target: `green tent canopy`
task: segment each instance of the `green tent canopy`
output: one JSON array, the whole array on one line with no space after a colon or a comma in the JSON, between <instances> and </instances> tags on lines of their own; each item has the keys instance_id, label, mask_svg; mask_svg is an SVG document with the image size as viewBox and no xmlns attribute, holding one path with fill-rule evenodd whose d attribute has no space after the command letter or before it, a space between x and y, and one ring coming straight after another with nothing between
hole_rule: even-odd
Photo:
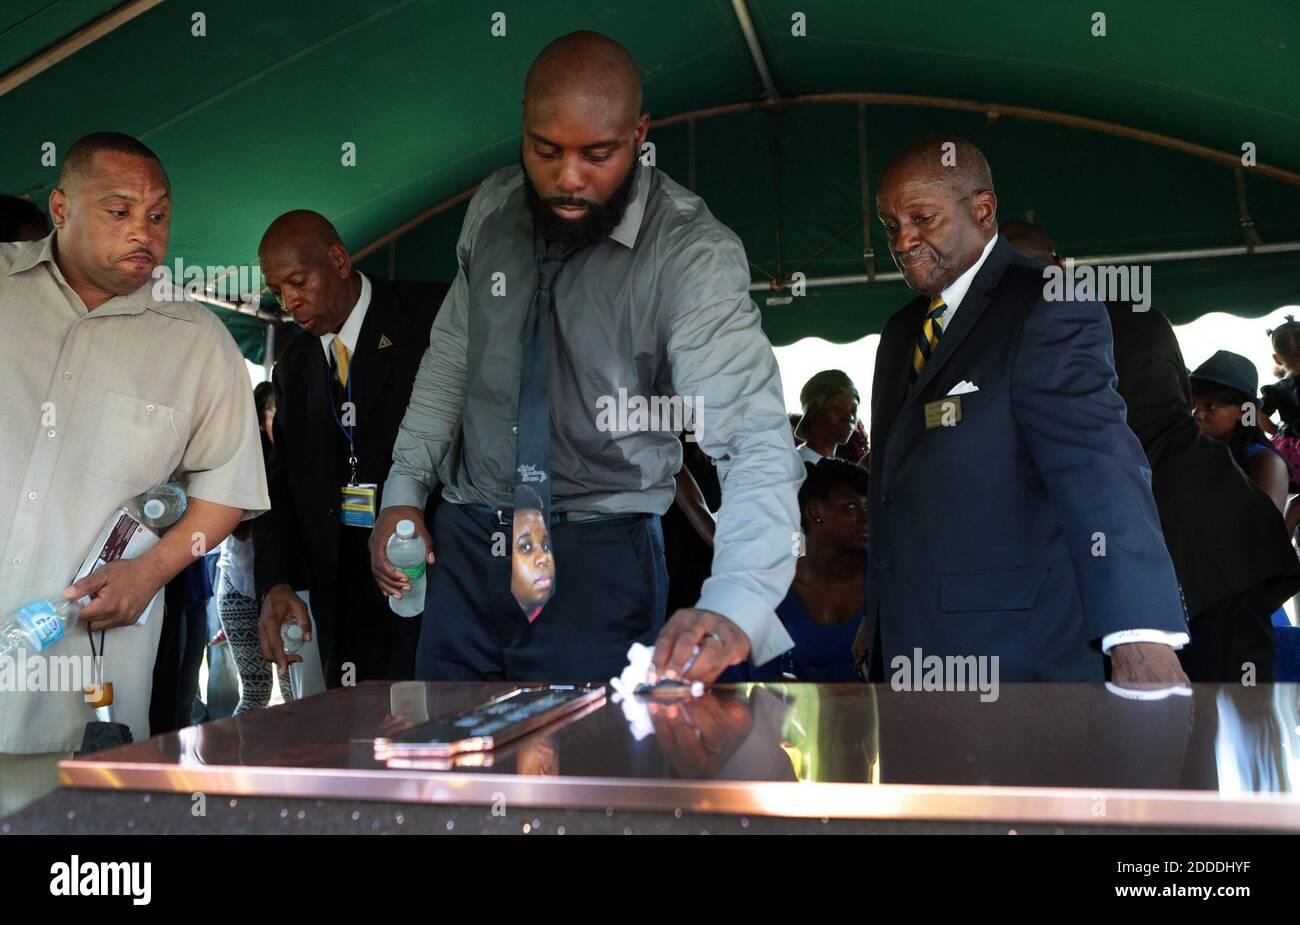
<instances>
[{"instance_id":1,"label":"green tent canopy","mask_svg":"<svg viewBox=\"0 0 1300 925\"><path fill-rule=\"evenodd\" d=\"M58 174L41 159L47 141L60 151L86 131L113 129L137 135L160 154L173 182L176 205L169 259L210 266L252 264L260 235L272 218L290 208L314 208L330 217L371 274L412 279L449 279L467 192L492 170L518 160L519 103L526 66L549 40L573 29L594 28L626 44L642 68L656 164L698 192L745 243L766 331L776 345L812 335L843 343L875 331L910 294L896 278L881 229L871 212L878 173L891 152L924 135L955 134L974 139L992 162L1002 221L1031 218L1047 227L1063 256L1112 258L1152 267L1151 299L1178 324L1213 310L1258 317L1300 297L1300 9L1281 0L1254 5L1249 16L1230 14L1211 0L1107 11L1103 36L1092 5L1069 1L1030 7L1008 1L929 3L915 16L856 0L779 3L774 0L662 0L658 3L369 0L345 3L233 0L211 5L200 24L192 7L150 0L126 3L16 0L0 11L0 161L6 190L43 202ZM260 361L264 343L257 318L219 310L249 358ZM68 49L67 37L103 29L106 15L115 26L40 70ZM794 299L770 286L799 272L808 288ZM343 146L355 144L356 166L343 166ZM1243 145L1257 162L1242 166Z\"/></svg>"}]
</instances>

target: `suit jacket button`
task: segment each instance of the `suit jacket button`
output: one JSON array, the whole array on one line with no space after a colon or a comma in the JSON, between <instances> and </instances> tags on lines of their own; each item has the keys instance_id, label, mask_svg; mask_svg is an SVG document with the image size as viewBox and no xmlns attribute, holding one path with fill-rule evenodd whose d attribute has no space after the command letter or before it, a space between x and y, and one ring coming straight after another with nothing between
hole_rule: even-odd
<instances>
[{"instance_id":1,"label":"suit jacket button","mask_svg":"<svg viewBox=\"0 0 1300 925\"><path fill-rule=\"evenodd\" d=\"M892 491L885 491L882 497L883 504L887 505L892 503L894 499L894 495Z\"/></svg>"}]
</instances>

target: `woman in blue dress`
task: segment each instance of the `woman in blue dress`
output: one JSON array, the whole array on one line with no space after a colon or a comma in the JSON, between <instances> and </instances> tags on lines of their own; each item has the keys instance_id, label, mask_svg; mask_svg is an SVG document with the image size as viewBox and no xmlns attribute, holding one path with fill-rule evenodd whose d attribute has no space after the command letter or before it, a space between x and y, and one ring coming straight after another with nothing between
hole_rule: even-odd
<instances>
[{"instance_id":1,"label":"woman in blue dress","mask_svg":"<svg viewBox=\"0 0 1300 925\"><path fill-rule=\"evenodd\" d=\"M804 463L808 474L798 494L804 543L791 587L776 611L794 642L794 648L763 665L751 668L747 663L732 668L720 678L720 682L792 680L823 683L860 681L852 654L852 644L862 617L866 573L868 472L860 466L840 459L824 458L815 464Z\"/></svg>"}]
</instances>

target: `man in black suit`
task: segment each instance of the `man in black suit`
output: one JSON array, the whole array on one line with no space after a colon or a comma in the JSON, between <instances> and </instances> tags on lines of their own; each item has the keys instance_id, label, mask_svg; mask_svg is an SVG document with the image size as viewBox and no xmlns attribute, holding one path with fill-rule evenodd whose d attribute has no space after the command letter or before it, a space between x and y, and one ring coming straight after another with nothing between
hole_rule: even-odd
<instances>
[{"instance_id":1,"label":"man in black suit","mask_svg":"<svg viewBox=\"0 0 1300 925\"><path fill-rule=\"evenodd\" d=\"M1300 565L1276 506L1236 465L1227 446L1204 435L1193 418L1191 392L1184 359L1169 321L1159 310L1136 310L1131 303L1112 301L1106 304L1113 333L1118 392L1127 405L1127 422L1143 446L1152 470L1152 488L1167 545L1181 585L1190 620L1191 644L1178 654L1190 681L1240 683L1246 662L1254 665L1254 680L1259 683L1272 681L1273 649L1270 615L1300 588ZM1042 227L1028 222L1002 225L1003 236L1027 258L1060 265L1050 238Z\"/></svg>"},{"instance_id":2,"label":"man in black suit","mask_svg":"<svg viewBox=\"0 0 1300 925\"><path fill-rule=\"evenodd\" d=\"M310 634L307 611L294 589L309 589L326 686L333 687L369 680L412 679L420 621L395 615L371 578L367 545L374 518L365 512L366 486L373 486L374 512L390 466L395 437L409 399L415 374L429 343L430 327L448 287L443 284L403 284L373 280L355 270L335 228L320 214L300 209L282 215L271 224L259 247L259 262L268 287L303 330L285 350L273 373L277 409L268 481L272 510L255 521L255 584L261 606L259 634L263 656L283 667L301 658L283 653L281 625L294 619ZM341 500L345 486L362 486L350 493L347 509Z\"/></svg>"}]
</instances>

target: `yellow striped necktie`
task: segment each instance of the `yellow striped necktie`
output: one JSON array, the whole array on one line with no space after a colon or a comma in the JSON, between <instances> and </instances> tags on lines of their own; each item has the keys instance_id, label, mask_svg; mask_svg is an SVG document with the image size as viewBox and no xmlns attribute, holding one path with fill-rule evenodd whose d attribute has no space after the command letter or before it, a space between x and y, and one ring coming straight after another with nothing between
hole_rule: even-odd
<instances>
[{"instance_id":1,"label":"yellow striped necktie","mask_svg":"<svg viewBox=\"0 0 1300 925\"><path fill-rule=\"evenodd\" d=\"M918 379L926 363L936 347L942 332L941 316L947 308L941 296L936 296L931 302L915 344L908 384L909 391Z\"/></svg>"},{"instance_id":2,"label":"yellow striped necktie","mask_svg":"<svg viewBox=\"0 0 1300 925\"><path fill-rule=\"evenodd\" d=\"M335 336L332 343L336 364L336 373L340 385L346 387L348 382L350 353L340 337Z\"/></svg>"}]
</instances>

